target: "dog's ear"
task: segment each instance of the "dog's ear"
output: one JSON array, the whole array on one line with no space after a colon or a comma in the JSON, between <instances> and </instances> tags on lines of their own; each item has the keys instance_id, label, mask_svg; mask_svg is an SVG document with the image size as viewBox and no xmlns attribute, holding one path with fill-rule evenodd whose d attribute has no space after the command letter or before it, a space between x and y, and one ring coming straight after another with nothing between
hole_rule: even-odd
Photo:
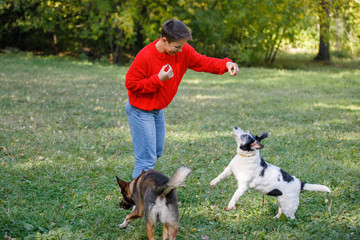
<instances>
[{"instance_id":1,"label":"dog's ear","mask_svg":"<svg viewBox=\"0 0 360 240\"><path fill-rule=\"evenodd\" d=\"M117 182L121 190L125 189L125 186L129 184L128 183L120 179L116 176Z\"/></svg>"},{"instance_id":2,"label":"dog's ear","mask_svg":"<svg viewBox=\"0 0 360 240\"><path fill-rule=\"evenodd\" d=\"M268 137L268 133L266 132L263 133L259 136L255 136L255 139L259 142L260 142L264 139Z\"/></svg>"}]
</instances>

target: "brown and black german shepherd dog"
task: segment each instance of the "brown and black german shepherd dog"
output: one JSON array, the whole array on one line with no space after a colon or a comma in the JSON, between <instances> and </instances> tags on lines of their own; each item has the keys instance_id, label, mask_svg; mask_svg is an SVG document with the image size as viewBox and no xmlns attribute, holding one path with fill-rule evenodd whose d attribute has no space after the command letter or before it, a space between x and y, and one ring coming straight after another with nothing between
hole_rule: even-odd
<instances>
[{"instance_id":1,"label":"brown and black german shepherd dog","mask_svg":"<svg viewBox=\"0 0 360 240\"><path fill-rule=\"evenodd\" d=\"M178 200L176 190L175 188L180 186L185 180L187 176L191 173L191 169L184 166L182 166L176 170L170 179L162 173L154 170L143 171L139 176L129 182L122 181L117 177L117 182L121 190L123 197L123 199L119 206L125 209L129 209L135 205L135 207L130 214L127 215L123 223L119 225L119 228L126 228L131 219L139 218L145 215L146 229L147 235L150 240L154 239L154 234L157 221L163 222L163 239L176 239L179 226Z\"/></svg>"}]
</instances>

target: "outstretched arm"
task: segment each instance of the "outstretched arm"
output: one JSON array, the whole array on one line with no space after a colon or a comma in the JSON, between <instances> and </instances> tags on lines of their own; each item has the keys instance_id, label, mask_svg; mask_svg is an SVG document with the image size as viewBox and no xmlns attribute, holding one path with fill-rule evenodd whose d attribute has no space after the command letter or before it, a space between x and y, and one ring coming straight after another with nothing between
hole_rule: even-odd
<instances>
[{"instance_id":1,"label":"outstretched arm","mask_svg":"<svg viewBox=\"0 0 360 240\"><path fill-rule=\"evenodd\" d=\"M230 71L231 68L236 69L235 64L237 67L237 64L232 62L232 60L228 58L221 59L219 58L209 57L196 52L194 48L193 48L188 44L184 46L184 52L187 52L189 55L189 60L188 67L193 70L195 71L202 72L206 72L216 74L223 74ZM229 68L228 66L229 63Z\"/></svg>"},{"instance_id":2,"label":"outstretched arm","mask_svg":"<svg viewBox=\"0 0 360 240\"><path fill-rule=\"evenodd\" d=\"M236 76L239 72L239 68L237 64L233 62L230 62L230 61L226 63L226 68L227 66L228 72L229 72L231 76Z\"/></svg>"}]
</instances>

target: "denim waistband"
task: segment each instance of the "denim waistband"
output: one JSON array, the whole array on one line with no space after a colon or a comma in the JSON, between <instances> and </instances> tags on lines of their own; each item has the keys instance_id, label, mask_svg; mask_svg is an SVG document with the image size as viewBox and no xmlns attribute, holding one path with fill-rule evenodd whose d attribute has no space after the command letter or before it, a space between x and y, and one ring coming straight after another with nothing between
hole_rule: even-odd
<instances>
[{"instance_id":1,"label":"denim waistband","mask_svg":"<svg viewBox=\"0 0 360 240\"><path fill-rule=\"evenodd\" d=\"M134 106L129 103L129 105L134 108L140 111L151 113L153 113L158 114L161 110L154 109L152 110L145 110L138 108ZM127 101L129 102L129 100Z\"/></svg>"}]
</instances>

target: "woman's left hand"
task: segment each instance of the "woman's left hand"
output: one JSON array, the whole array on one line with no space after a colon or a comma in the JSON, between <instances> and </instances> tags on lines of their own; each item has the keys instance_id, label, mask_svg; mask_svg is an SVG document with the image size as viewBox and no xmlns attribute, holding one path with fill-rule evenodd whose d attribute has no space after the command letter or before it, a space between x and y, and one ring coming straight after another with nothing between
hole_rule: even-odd
<instances>
[{"instance_id":1,"label":"woman's left hand","mask_svg":"<svg viewBox=\"0 0 360 240\"><path fill-rule=\"evenodd\" d=\"M237 64L233 62L227 62L226 65L227 68L229 73L230 73L231 76L236 76L239 72L239 68Z\"/></svg>"}]
</instances>

